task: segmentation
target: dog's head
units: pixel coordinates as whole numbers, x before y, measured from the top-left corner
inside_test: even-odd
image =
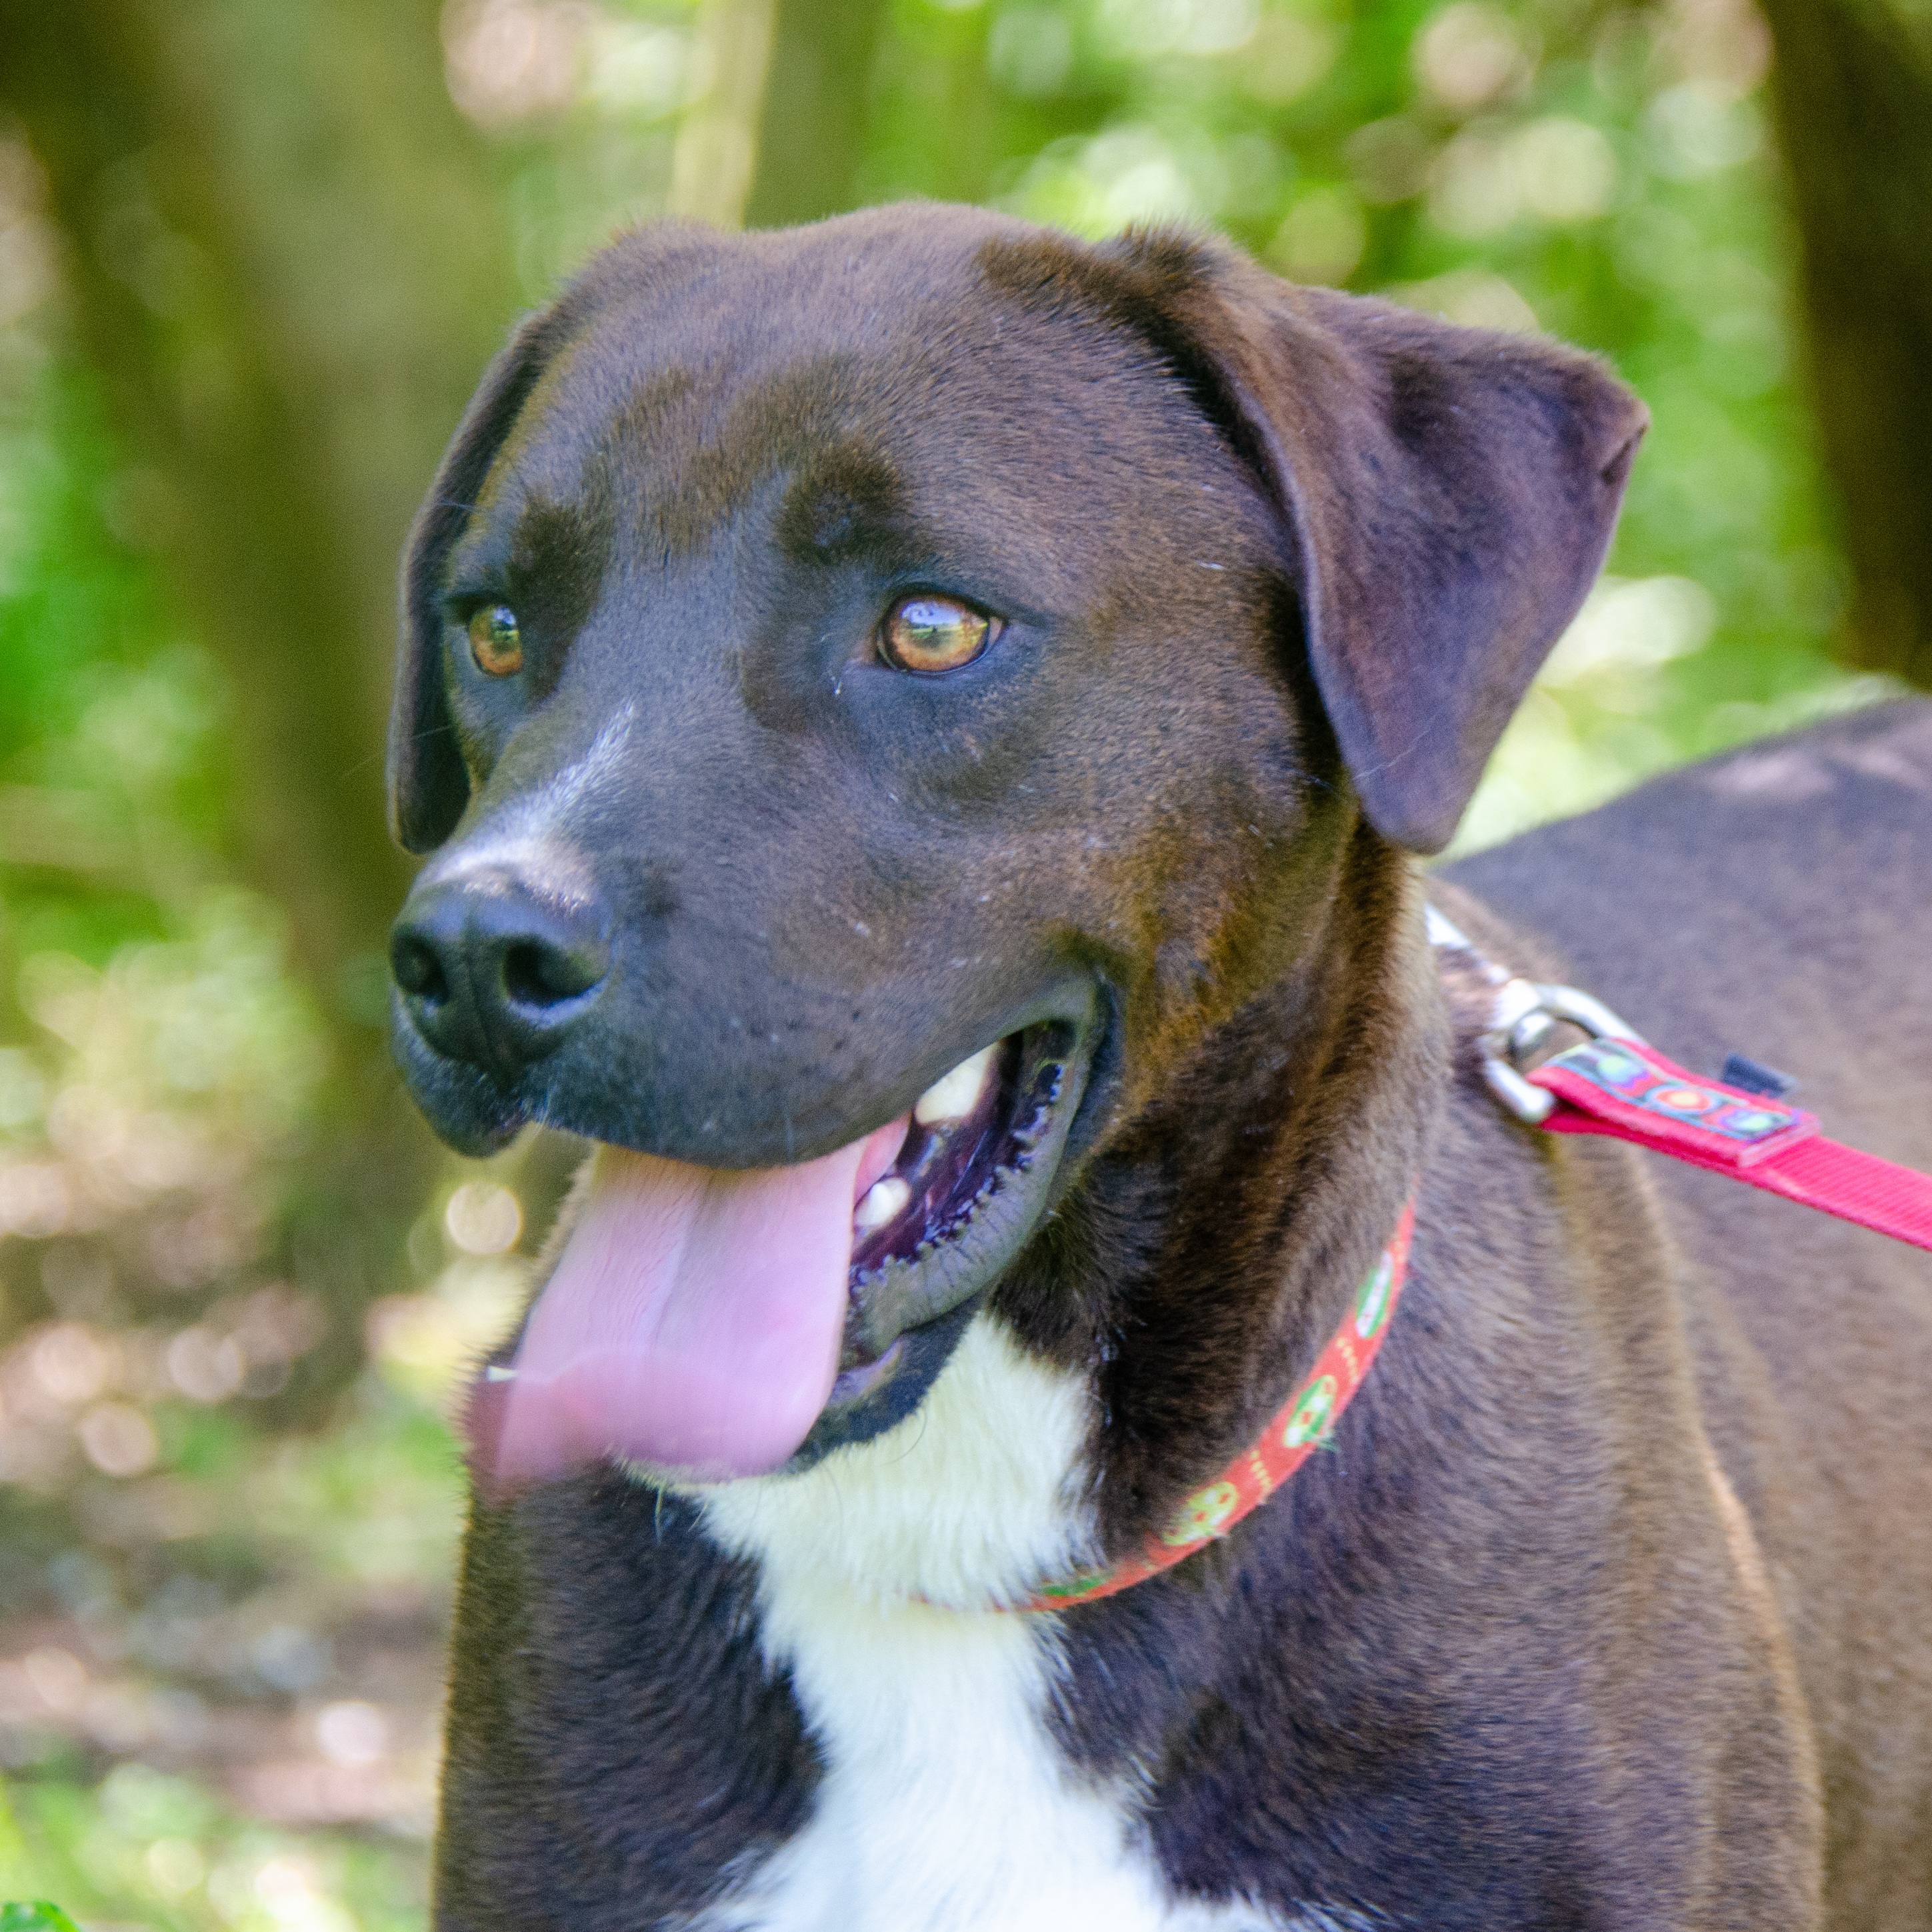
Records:
[[[396,1043],[414,1094],[446,1139],[482,1151],[538,1120],[601,1142],[581,1220],[524,1340],[508,1460],[539,1470],[586,1448],[711,1473],[773,1466],[802,1442],[868,1432],[915,1400],[950,1334],[1115,1125],[1148,1103],[1180,1060],[1300,956],[1352,841],[1432,852],[1446,842],[1511,710],[1600,566],[1643,412],[1586,358],[1275,280],[1220,246],[1164,234],[1093,248],[976,212],[908,207],[751,237],[665,226],[621,241],[505,350],[460,427],[411,544],[390,762],[395,829],[428,863],[396,928]]]

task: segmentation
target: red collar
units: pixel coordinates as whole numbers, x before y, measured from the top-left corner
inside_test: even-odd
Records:
[[[1178,1564],[1231,1529],[1277,1490],[1313,1451],[1329,1444],[1336,1421],[1360,1385],[1382,1346],[1406,1275],[1414,1220],[1413,1199],[1403,1209],[1395,1232],[1358,1292],[1354,1305],[1312,1369],[1252,1447],[1242,1451],[1217,1478],[1190,1493],[1166,1526],[1110,1567],[1046,1587],[1014,1607],[1029,1610],[1058,1610],[1112,1594]]]

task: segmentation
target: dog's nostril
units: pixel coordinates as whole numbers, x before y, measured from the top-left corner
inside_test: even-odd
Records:
[[[531,940],[512,943],[506,948],[502,959],[502,985],[511,1000],[526,1006],[541,1006],[556,1004],[589,991],[603,976],[605,962],[586,950],[562,946]]]
[[[442,962],[434,949],[418,934],[406,932],[395,934],[391,948],[392,971],[397,984],[404,994],[431,1004],[441,1004],[449,998],[449,987]]]

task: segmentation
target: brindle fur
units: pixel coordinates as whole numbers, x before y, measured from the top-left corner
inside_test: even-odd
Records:
[[[1586,359],[1280,284],[1221,250],[1164,236],[1093,250],[990,218],[923,209],[735,241],[674,228],[627,240],[506,351],[458,439],[412,548],[393,763],[400,834],[423,850],[544,784],[624,702],[635,705],[627,791],[591,834],[602,886],[651,965],[644,992],[550,1062],[534,1100],[443,1069],[418,1084],[446,1132],[484,1145],[530,1111],[681,1157],[736,1165],[820,1153],[889,1114],[993,1028],[1016,986],[1077,968],[1102,989],[1108,1037],[1057,1209],[992,1300],[1028,1348],[1095,1380],[1094,1499],[1106,1546],[1125,1548],[1252,1435],[1330,1332],[1413,1184],[1418,1211],[1412,1279],[1380,1361],[1323,1454],[1234,1534],[1157,1580],[1067,1613],[1058,1742],[1082,1772],[1144,1780],[1147,1828],[1175,1892],[1427,1928],[1918,1928],[1932,1905],[1932,1277],[1923,1255],[1624,1146],[1542,1136],[1501,1114],[1474,1068],[1484,989],[1425,947],[1412,854],[1444,842],[1504,720],[1598,564],[1641,416]],[[807,1820],[823,1768],[786,1680],[760,1659],[754,1570],[706,1543],[688,1504],[604,1472],[473,1513],[454,1642],[436,1915],[448,1932],[675,1924]],[[1431,890],[1496,959],[1592,987],[1685,1064],[1712,1067],[1733,1046],[1796,1072],[1833,1131],[1892,1158],[1932,1168],[1932,709],[1904,704],[1731,756],[1453,868]],[[917,692],[900,723],[856,740],[816,642],[897,569],[952,581],[1026,616],[1031,656],[1013,676]],[[544,666],[527,715],[453,688],[437,605],[461,547],[494,556]]]

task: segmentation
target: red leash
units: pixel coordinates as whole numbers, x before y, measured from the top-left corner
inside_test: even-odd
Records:
[[[1527,1076],[1529,1084],[1556,1096],[1560,1102],[1540,1124],[1552,1132],[1606,1135],[1649,1147],[1924,1249],[1932,1250],[1932,1177],[1822,1137],[1815,1115],[1684,1071],[1647,1046],[1627,1037],[1608,1037],[1560,1053]]]
[[[1610,1010],[1576,989],[1513,979],[1482,956],[1461,932],[1432,908],[1428,911],[1430,938],[1436,946],[1466,952],[1497,991],[1496,1011],[1484,1040],[1484,1073],[1496,1095],[1517,1117],[1553,1132],[1602,1135],[1628,1141],[1735,1178],[1923,1249],[1932,1250],[1932,1177],[1824,1138],[1816,1116],[1766,1095],[1687,1071],[1658,1052]],[[1533,1048],[1558,1019],[1577,1024],[1594,1037],[1552,1058],[1525,1076],[1513,1063]]]

